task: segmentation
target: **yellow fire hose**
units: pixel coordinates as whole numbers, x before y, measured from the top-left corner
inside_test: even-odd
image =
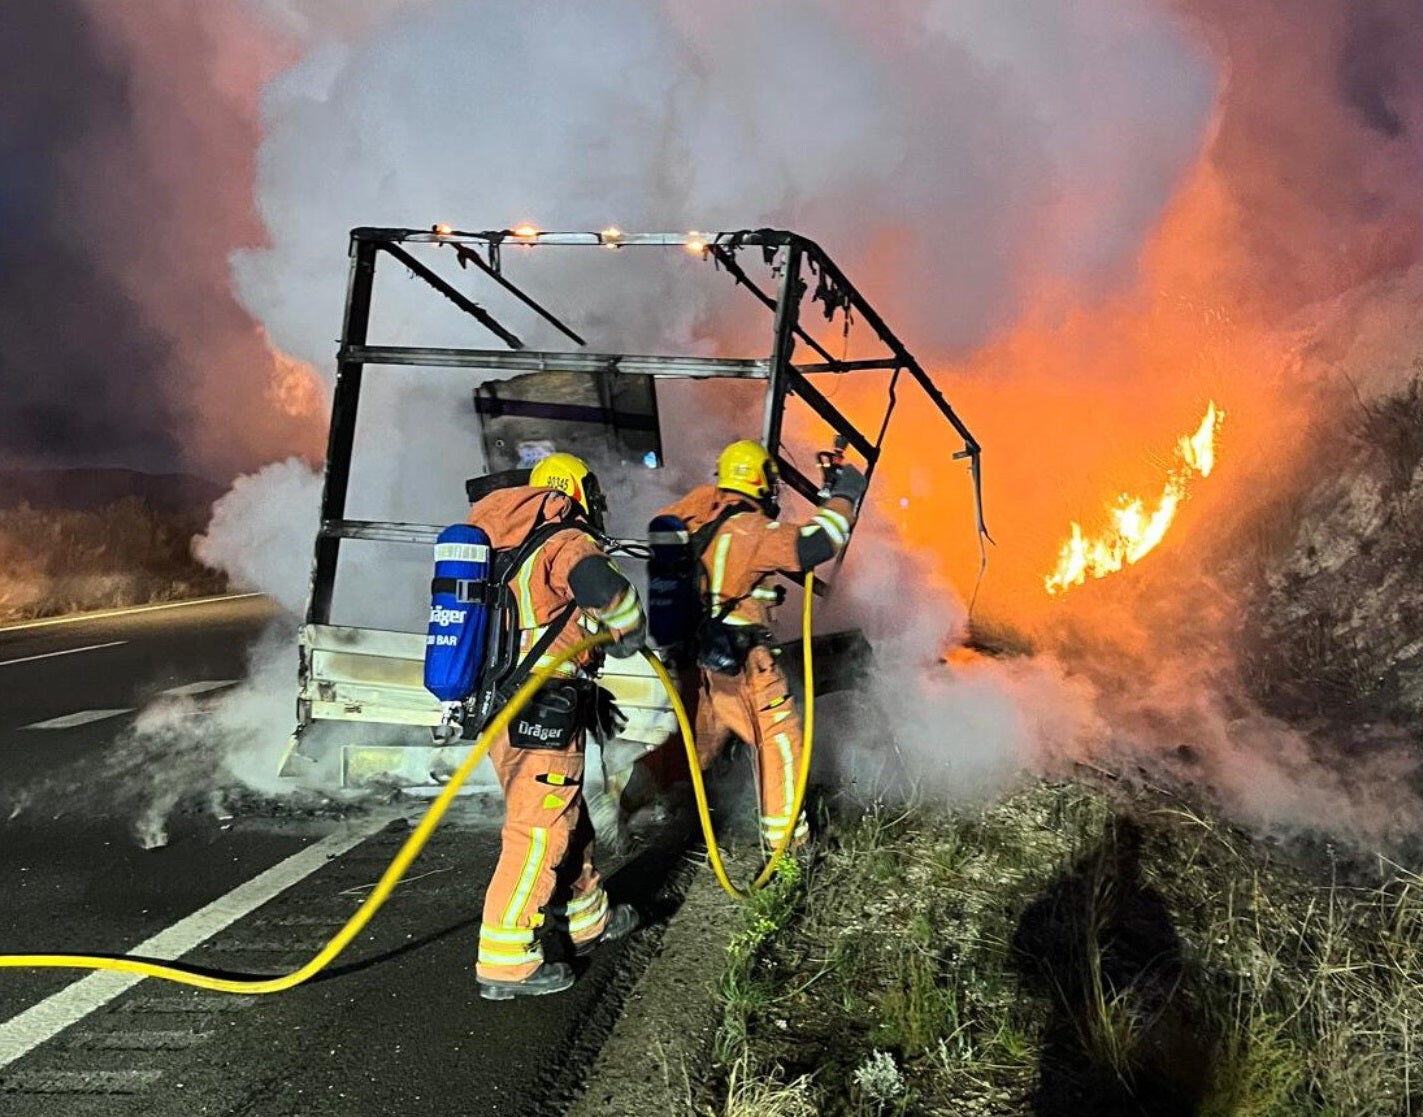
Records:
[[[0,968],[53,968],[114,971],[154,978],[218,992],[248,995],[280,993],[306,983],[332,963],[367,926],[398,885],[448,811],[461,787],[483,758],[496,737],[501,734],[557,666],[612,638],[605,632],[585,640],[534,672],[490,723],[390,863],[371,893],[321,951],[296,971],[273,978],[220,978],[181,966],[127,957],[73,954],[0,955]],[[803,617],[806,691],[805,746],[789,822],[768,863],[747,893],[739,890],[729,881],[714,837],[692,731],[686,710],[666,669],[654,655],[644,652],[667,692],[677,716],[688,758],[701,822],[712,865],[720,883],[731,895],[742,899],[768,882],[787,848],[801,810],[809,773],[813,725],[813,681],[810,649],[811,583],[808,575]]]
[[[722,888],[732,897],[742,900],[764,887],[774,874],[790,844],[803,808],[811,764],[814,730],[814,692],[812,640],[813,573],[808,573],[805,580],[802,615],[804,702],[804,746],[792,803],[785,829],[762,870],[747,890],[738,889],[729,878],[716,843],[692,728],[684,705],[666,668],[655,656],[646,656],[668,694],[678,721],[688,761],[700,822],[712,867]]]

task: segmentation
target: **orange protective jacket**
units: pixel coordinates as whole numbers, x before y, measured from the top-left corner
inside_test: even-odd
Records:
[[[635,589],[614,567],[596,541],[576,519],[565,529],[554,534],[528,558],[509,581],[518,609],[521,654],[526,654],[542,636],[548,624],[576,600],[570,581],[574,572],[586,559],[607,563],[617,575],[607,600],[597,605],[580,601],[581,617],[565,626],[535,666],[546,663],[603,627],[620,637],[643,623],[641,604]],[[542,523],[573,518],[577,506],[567,495],[549,489],[521,486],[494,491],[470,507],[469,522],[488,532],[494,550],[517,548]],[[559,671],[565,675],[594,670],[600,654],[591,651]]]
[[[723,619],[732,624],[767,626],[778,594],[764,583],[776,572],[803,573],[807,568],[802,559],[811,536],[821,532],[829,546],[817,549],[827,557],[834,557],[845,545],[856,515],[850,501],[841,497],[830,498],[806,523],[774,521],[749,498],[708,484],[699,487],[661,513],[680,517],[692,532],[713,521],[729,506],[740,505],[745,508],[724,523],[700,558],[708,577],[713,616],[720,616],[728,603],[733,603]]]

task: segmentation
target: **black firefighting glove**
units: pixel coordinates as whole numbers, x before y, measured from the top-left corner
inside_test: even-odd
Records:
[[[839,467],[829,493],[830,497],[840,497],[848,500],[856,507],[866,491],[868,482],[865,476],[856,466],[846,463]]]
[[[590,729],[594,739],[601,745],[606,743],[619,735],[628,722],[627,716],[617,704],[612,693],[602,686],[595,686],[592,695],[590,714]]]

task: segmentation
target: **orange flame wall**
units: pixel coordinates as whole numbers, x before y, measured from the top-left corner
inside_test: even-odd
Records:
[[[1286,7],[1196,0],[1180,5],[1222,59],[1224,76],[1214,118],[1196,163],[1140,257],[1138,282],[1108,300],[1086,303],[1069,291],[1043,290],[1015,329],[967,359],[936,361],[934,372],[985,448],[985,487],[989,524],[998,542],[980,601],[980,616],[1034,629],[1071,609],[1090,613],[1093,603],[1050,598],[1042,585],[1075,519],[1090,532],[1117,493],[1160,494],[1180,434],[1194,430],[1211,399],[1231,415],[1220,437],[1214,477],[1194,487],[1161,551],[1188,549],[1203,527],[1264,495],[1305,447],[1302,433],[1339,378],[1337,356],[1347,351],[1351,317],[1338,312],[1341,300],[1368,300],[1386,284],[1408,278],[1419,250],[1419,144],[1399,142],[1420,119],[1416,73],[1379,68],[1349,77],[1351,51],[1374,50],[1368,36],[1391,35],[1423,48],[1423,18],[1401,5],[1314,0]],[[944,452],[946,430],[927,407],[902,407],[877,493],[882,507],[914,546],[928,550],[967,596],[977,572],[967,480]]]

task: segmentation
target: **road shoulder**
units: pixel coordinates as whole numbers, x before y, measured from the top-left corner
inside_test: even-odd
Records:
[[[723,1013],[715,988],[716,975],[722,971],[727,943],[740,924],[740,908],[720,887],[704,862],[696,868],[680,906],[662,936],[660,950],[645,968],[591,1069],[583,1093],[568,1111],[570,1117],[630,1117],[652,1113],[673,1114],[689,1112],[696,1088],[711,1062],[711,1053]]]

